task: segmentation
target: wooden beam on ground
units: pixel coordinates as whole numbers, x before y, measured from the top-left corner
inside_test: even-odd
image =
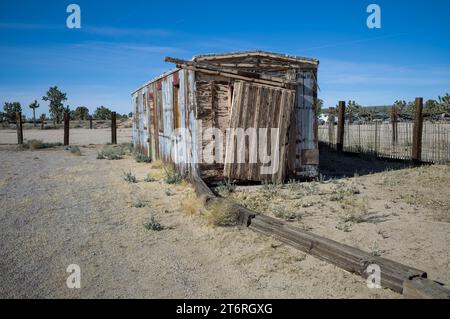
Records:
[[[207,202],[212,199],[216,197],[209,187],[206,184],[201,177],[200,177],[195,173],[191,176],[191,180],[190,180],[194,187],[197,197],[201,198],[203,202]]]
[[[325,261],[333,264],[345,270],[359,275],[364,278],[368,278],[367,267],[370,265],[379,265],[381,273],[381,286],[389,288],[397,292],[402,293],[404,281],[417,277],[426,277],[426,272],[390,260],[375,256],[367,252],[314,234],[289,225],[285,222],[278,219],[260,214],[255,214],[255,217],[251,219],[249,228],[266,235],[274,237],[278,240]]]
[[[423,278],[414,278],[410,280],[404,281],[403,286],[403,294],[404,298],[411,299],[450,299],[450,290],[446,289],[443,285],[429,279]]]

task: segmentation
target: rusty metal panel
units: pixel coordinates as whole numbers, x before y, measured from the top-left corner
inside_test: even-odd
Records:
[[[306,150],[303,150],[302,155],[302,163],[305,165],[319,165],[319,150],[317,149],[310,149]]]

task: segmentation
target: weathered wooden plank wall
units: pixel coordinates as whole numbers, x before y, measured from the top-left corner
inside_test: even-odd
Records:
[[[251,143],[257,148],[250,148],[249,136],[244,143],[236,143],[234,139],[227,142],[225,153],[225,161],[224,176],[230,179],[244,180],[280,182],[284,180],[286,171],[285,161],[288,148],[287,134],[294,101],[294,91],[285,89],[277,89],[261,85],[252,84],[241,82],[235,82],[234,86],[233,101],[230,114],[229,128],[240,128],[246,130],[250,128],[256,129],[256,133]],[[280,154],[273,159],[278,162],[276,170],[271,174],[261,174],[260,168],[268,165],[261,162],[258,154],[260,150],[259,148],[261,143],[266,145],[267,154],[260,154],[271,156],[274,154]],[[271,149],[275,145],[271,145],[271,128],[279,128],[278,137],[278,145],[276,145],[278,153]],[[259,136],[259,128],[268,128],[267,136]],[[238,163],[239,159],[238,154],[245,154],[243,163]]]
[[[222,59],[214,57],[202,57],[217,67],[233,68],[244,74],[274,79],[270,85],[253,83],[254,81],[241,80],[221,73],[205,72],[182,66],[149,82],[132,94],[135,117],[133,123],[133,140],[138,150],[149,155],[151,159],[161,159],[166,162],[173,162],[173,155],[176,159],[178,170],[184,175],[188,175],[195,171],[207,181],[221,180],[225,177],[237,179],[260,181],[269,180],[279,182],[286,178],[286,173],[290,177],[317,177],[318,157],[318,150],[315,118],[314,114],[317,95],[315,63],[279,55],[252,53],[234,56],[225,55]],[[260,176],[261,163],[251,164],[258,150],[250,150],[248,141],[239,145],[245,155],[243,163],[224,166],[227,145],[220,143],[214,147],[211,142],[217,139],[216,134],[204,135],[208,128],[218,128],[226,142],[228,127],[241,128],[280,128],[282,132],[279,146],[278,173]],[[180,126],[189,130],[190,139],[173,135],[175,126]],[[283,85],[278,85],[275,81],[290,81],[290,87],[294,88],[294,82],[298,82],[296,90],[282,89]],[[174,91],[177,96],[178,112],[174,117]],[[246,83],[241,88],[242,92],[236,87],[236,83]],[[232,102],[238,96],[240,100],[234,101],[237,110],[233,110]],[[265,139],[270,143],[270,131]],[[267,150],[268,154],[272,153],[268,144]]]

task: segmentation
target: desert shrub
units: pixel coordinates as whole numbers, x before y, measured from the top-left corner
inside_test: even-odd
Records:
[[[123,179],[129,183],[137,183],[137,179],[136,179],[135,175],[134,175],[130,172],[124,172],[123,175]]]
[[[223,197],[225,197],[236,190],[236,186],[233,181],[227,179],[224,181],[220,182],[220,184],[214,188],[215,193]]]
[[[123,148],[119,146],[112,146],[108,145],[108,146],[103,147],[103,149],[98,152],[97,159],[117,160],[122,159],[124,154]]]
[[[153,182],[158,180],[150,174],[147,174],[147,175],[144,179],[145,182]]]
[[[143,202],[139,199],[137,199],[132,205],[132,207],[139,208],[145,207],[145,203]]]
[[[334,189],[330,198],[330,201],[336,201],[340,202],[344,200],[346,197],[358,194],[360,194],[360,192],[355,186],[343,187],[344,186],[337,188]]]
[[[144,222],[144,227],[148,230],[159,231],[163,230],[163,226],[152,216],[151,216],[149,221],[145,223]]]
[[[312,182],[301,182],[296,180],[290,179],[287,185],[288,189],[293,192],[300,196],[304,196],[315,195],[317,192],[317,184]]]
[[[61,143],[44,143],[44,142],[40,140],[32,139],[33,140],[29,140],[25,143],[20,146],[21,149],[29,149],[33,150],[50,148],[64,145]]]
[[[342,205],[341,207],[343,210],[343,214],[340,216],[342,221],[345,223],[360,223],[365,222],[367,217],[368,211],[368,202],[367,198],[363,199],[359,199],[352,197],[346,199],[342,201]]]
[[[181,202],[181,208],[184,213],[189,216],[191,216],[198,212],[203,208],[203,204],[201,200],[200,200],[196,197],[185,197]]]
[[[70,146],[66,147],[66,150],[71,152],[70,153],[77,156],[81,156],[82,154],[80,148],[77,146]]]
[[[168,196],[173,196],[174,194],[168,189],[165,190],[165,195]]]
[[[181,183],[183,179],[181,175],[177,172],[176,171],[173,166],[167,166],[169,167],[164,167],[165,177],[165,182],[168,184],[177,184]]]
[[[297,213],[289,211],[286,208],[282,207],[276,207],[273,211],[275,217],[283,219],[287,221],[292,221],[299,220],[301,219],[301,215]]]
[[[146,155],[141,153],[136,152],[133,154],[133,158],[134,158],[136,162],[140,163],[143,162],[148,163],[150,162],[150,158]]]
[[[45,148],[44,144],[41,140],[37,140],[33,139],[34,140],[30,140],[26,143],[28,144],[30,149],[41,149]]]
[[[233,207],[233,203],[228,200],[218,199],[214,199],[209,201],[206,207],[206,211],[205,215],[209,224],[216,226],[226,227],[229,226],[235,226],[238,222],[237,213]]]

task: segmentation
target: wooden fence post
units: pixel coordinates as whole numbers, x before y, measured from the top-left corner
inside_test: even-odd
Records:
[[[338,120],[337,137],[337,141],[336,145],[337,149],[339,152],[343,151],[344,137],[345,116],[345,101],[339,101],[338,110]]]
[[[19,145],[23,144],[23,133],[22,120],[22,116],[21,112],[16,112],[16,121],[17,135],[18,143]]]
[[[70,117],[69,119],[69,114],[70,113],[66,112],[64,114],[64,145],[69,145],[69,123]]]
[[[375,121],[375,129],[374,134],[375,132],[374,141],[374,151],[373,151],[375,156],[378,157],[378,142],[379,136],[378,121]]]
[[[94,128],[93,127],[93,120],[92,116],[89,116],[89,121],[90,129]]]
[[[329,111],[327,127],[328,125],[328,144],[330,147],[334,145],[336,140],[335,141],[334,132],[334,108],[330,108]]]
[[[414,121],[413,134],[412,157],[412,161],[421,161],[422,145],[423,116],[422,112],[423,108],[423,98],[419,97],[415,99],[415,110]]]
[[[112,119],[111,128],[111,143],[113,144],[117,144],[117,135],[116,118],[116,112],[112,112],[111,115],[111,121]]]
[[[396,145],[398,140],[398,136],[397,121],[398,123],[397,109],[395,106],[393,106],[391,111],[391,115],[392,133],[392,144],[395,145]]]

